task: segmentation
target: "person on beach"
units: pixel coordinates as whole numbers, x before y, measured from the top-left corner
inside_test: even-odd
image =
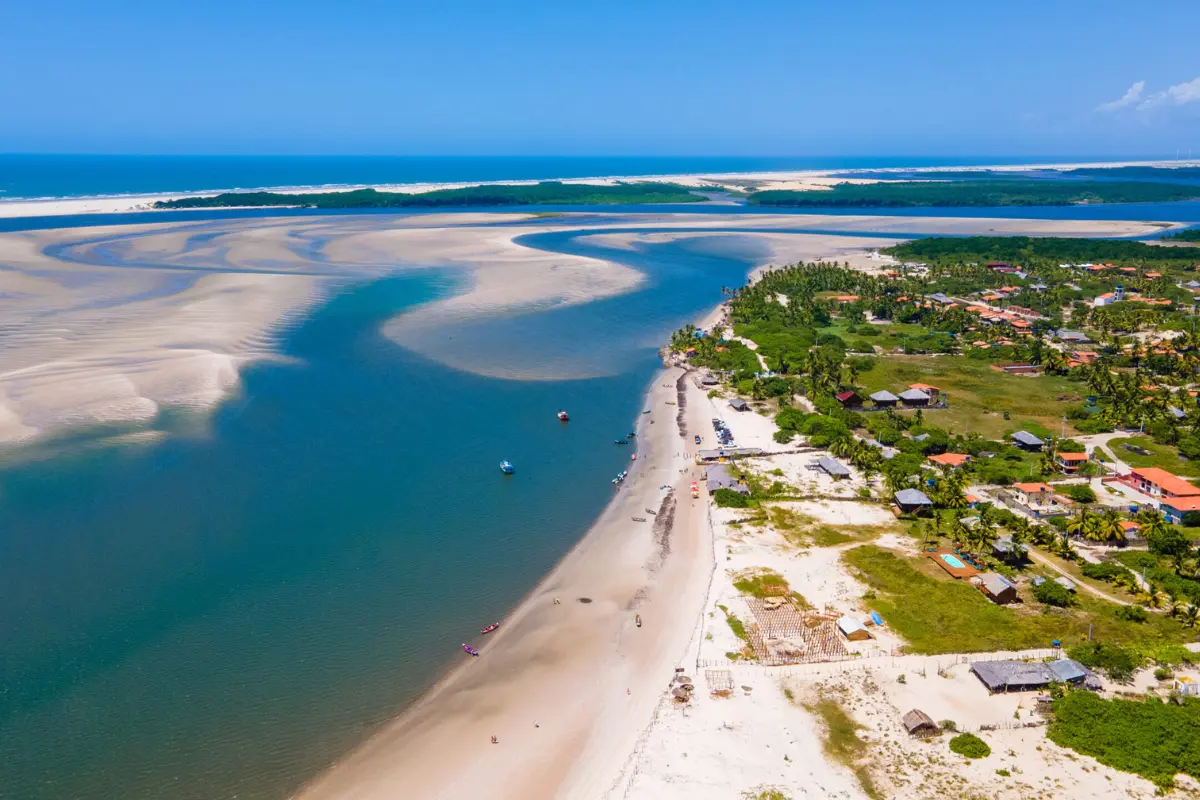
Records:
[[[491,743],[496,744],[498,743],[498,739],[497,736],[493,735],[491,737]]]

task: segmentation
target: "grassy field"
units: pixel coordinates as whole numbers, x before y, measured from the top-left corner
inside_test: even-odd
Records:
[[[897,394],[913,383],[924,383],[937,386],[948,394],[950,409],[926,412],[927,421],[953,433],[976,432],[991,438],[999,438],[1007,432],[1036,426],[1034,433],[1061,433],[1061,418],[1069,406],[1078,404],[1087,387],[1056,376],[1029,377],[1008,375],[992,370],[987,363],[957,356],[891,356],[879,358],[875,367],[859,377],[859,382],[870,392],[886,389]],[[1008,421],[1002,417],[1006,410],[1011,417]],[[1067,434],[1074,431],[1068,423]]]
[[[1156,443],[1149,436],[1134,436],[1111,440],[1109,445],[1116,457],[1133,467],[1159,467],[1179,476],[1200,477],[1200,462],[1181,459],[1175,447]],[[1141,455],[1123,448],[1122,444],[1129,444],[1147,450],[1151,455]]]
[[[1049,647],[1055,638],[1068,647],[1085,641],[1091,625],[1095,641],[1117,644],[1156,645],[1189,641],[1196,634],[1162,615],[1152,614],[1146,622],[1138,623],[1119,620],[1113,613],[1118,606],[1081,594],[1077,599],[1078,606],[1068,611],[1050,610],[1032,602],[1007,607],[996,605],[970,584],[947,577],[928,559],[908,559],[869,544],[844,552],[843,559],[880,597],[870,602],[893,630],[908,642],[907,651],[920,654],[1024,649]]]
[[[898,350],[903,347],[905,339],[909,337],[920,339],[929,332],[919,325],[892,323],[882,325],[865,323],[855,326],[857,330],[868,327],[878,331],[880,335],[866,336],[859,333],[850,333],[846,331],[850,324],[846,321],[838,319],[829,326],[817,330],[818,336],[828,334],[836,335],[848,343],[861,341],[890,350]]]

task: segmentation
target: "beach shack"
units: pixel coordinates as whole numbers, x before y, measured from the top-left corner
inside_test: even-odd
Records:
[[[847,640],[852,641],[870,640],[870,633],[862,622],[855,618],[846,615],[841,617],[837,621],[837,626],[839,630]]]
[[[870,397],[875,407],[883,408],[888,407],[895,407],[899,400],[897,396],[886,390],[881,390],[871,394]]]
[[[824,472],[836,480],[850,477],[851,473],[848,467],[831,457],[821,456],[814,462],[817,468]]]
[[[1194,679],[1188,676],[1179,676],[1174,679],[1173,686],[1173,691],[1182,696],[1189,697],[1195,697],[1200,696],[1200,687]]]
[[[717,464],[706,467],[706,484],[710,494],[722,488],[731,490],[743,495],[749,496],[751,492],[750,488],[742,481],[733,476],[725,464]]]
[[[969,668],[992,693],[1042,690],[1054,683],[1082,684],[1091,674],[1082,664],[1071,659],[1062,658],[1049,662],[1030,662],[1006,660],[973,662]]]
[[[846,391],[835,395],[835,397],[842,407],[847,409],[854,408],[861,408],[863,401],[861,397],[856,391]]]
[[[1001,605],[1012,603],[1018,600],[1016,586],[1003,576],[997,573],[983,573],[978,576],[978,586],[985,595],[994,602]]]
[[[905,407],[921,407],[928,406],[931,400],[929,394],[923,391],[915,389],[909,389],[899,394],[899,399]]]
[[[729,405],[732,410],[740,412],[748,410],[749,406],[745,400],[740,398],[735,398],[729,401]]]
[[[1024,430],[1012,434],[1011,438],[1016,446],[1024,450],[1031,451],[1040,451],[1045,443],[1042,439]]]
[[[903,514],[919,514],[932,510],[932,501],[927,495],[918,489],[908,488],[896,492],[894,496],[895,505]]]
[[[910,736],[920,737],[934,735],[940,731],[939,727],[929,715],[918,709],[913,709],[903,715],[902,720],[903,725]]]

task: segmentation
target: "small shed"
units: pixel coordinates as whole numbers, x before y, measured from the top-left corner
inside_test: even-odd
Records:
[[[1038,437],[1025,431],[1019,431],[1011,435],[1012,439],[1017,446],[1023,449],[1034,451],[1039,450],[1044,446],[1044,441]]]
[[[893,407],[900,401],[897,396],[886,390],[881,390],[870,395],[870,398],[876,407]]]
[[[902,716],[902,723],[910,736],[922,736],[935,734],[939,731],[939,727],[930,716],[918,709],[913,709]]]
[[[822,456],[816,460],[817,467],[835,479],[848,478],[851,474],[850,469],[835,459],[827,456]]]
[[[917,489],[908,488],[899,491],[895,493],[894,498],[896,505],[903,513],[918,513],[932,508],[932,500],[924,493]]]
[[[909,389],[899,395],[900,401],[907,407],[920,407],[929,405],[931,397],[926,392],[915,389]]]
[[[862,406],[862,398],[856,391],[846,391],[835,395],[836,400],[841,404],[843,408],[857,408]]]
[[[719,381],[716,376],[710,373],[703,376],[700,380],[701,385],[707,387],[715,386],[719,384]]]
[[[1014,602],[1018,599],[1016,587],[1005,577],[997,573],[984,573],[979,576],[979,588],[994,602],[998,604],[1006,604]]]
[[[1188,696],[1195,697],[1200,696],[1200,685],[1192,678],[1188,676],[1179,676],[1174,679],[1172,690],[1183,696]]]
[[[837,627],[846,638],[847,640],[854,641],[866,640],[870,638],[870,633],[862,622],[850,616],[846,615],[841,617],[837,621]]]
[[[735,398],[729,401],[729,405],[732,410],[740,412],[748,410],[749,406],[745,400],[740,398]]]

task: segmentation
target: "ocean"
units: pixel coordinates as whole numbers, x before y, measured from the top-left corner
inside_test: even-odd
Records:
[[[375,184],[524,180],[610,176],[627,176],[813,169],[880,169],[892,167],[964,166],[1033,163],[1065,163],[1080,159],[991,157],[969,158],[919,158],[871,157],[861,158],[747,157],[529,157],[285,156],[61,155],[0,154],[0,199],[80,197],[274,187],[312,187]]]

